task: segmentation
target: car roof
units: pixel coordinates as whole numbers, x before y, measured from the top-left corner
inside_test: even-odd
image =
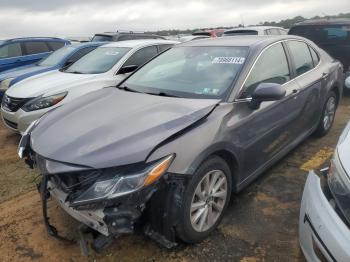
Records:
[[[5,39],[2,41],[6,42],[19,41],[51,41],[58,41],[69,42],[69,40],[61,39],[63,38],[51,37],[21,37],[17,38]]]
[[[132,48],[150,45],[155,44],[177,44],[180,42],[176,41],[167,40],[159,39],[144,39],[140,40],[130,40],[114,42],[111,42],[103,46],[106,47],[128,47]]]
[[[309,25],[338,25],[336,24],[343,25],[350,25],[350,19],[344,18],[324,18],[322,19],[311,19],[300,22],[293,25],[294,28],[294,26]]]
[[[204,39],[182,43],[177,45],[178,47],[183,46],[244,46],[248,47],[261,46],[266,46],[278,41],[286,40],[291,39],[300,39],[306,42],[310,42],[308,40],[302,37],[291,35],[244,35],[239,37],[235,36],[231,36],[215,38]]]
[[[224,32],[224,33],[231,32],[235,31],[248,30],[263,31],[269,29],[280,29],[285,30],[285,29],[281,27],[267,26],[248,26],[246,27],[241,27],[229,29]]]
[[[134,32],[130,31],[132,32],[110,32],[96,33],[95,36],[97,35],[108,36],[127,35],[138,35],[153,36],[157,36],[157,35],[149,33],[138,32]]]

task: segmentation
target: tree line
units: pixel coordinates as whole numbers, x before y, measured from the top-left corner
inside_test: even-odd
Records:
[[[240,27],[244,26],[241,24],[237,24],[239,25],[231,26],[226,26],[211,28],[200,28],[181,30],[176,29],[164,30],[149,32],[155,34],[163,36],[176,35],[184,34],[186,35],[194,33],[194,32],[206,29],[228,29],[233,28]],[[302,16],[296,16],[296,17],[283,20],[278,21],[280,22],[273,21],[269,21],[261,22],[257,25],[284,27],[282,28],[288,29],[294,24],[308,19]],[[319,19],[324,18],[328,19],[333,18],[349,18],[350,20],[350,13],[339,13],[341,14],[330,16],[315,16],[310,19]]]

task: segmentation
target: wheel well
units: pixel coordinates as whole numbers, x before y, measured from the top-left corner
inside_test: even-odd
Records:
[[[339,89],[337,86],[333,86],[330,91],[333,91],[336,95],[337,100],[337,104],[339,104],[340,100],[340,96]]]
[[[235,156],[230,152],[226,150],[221,150],[213,153],[212,155],[215,155],[221,157],[227,163],[229,167],[231,172],[232,178],[233,184],[232,182],[233,187],[235,187],[237,183],[238,166],[238,162]]]

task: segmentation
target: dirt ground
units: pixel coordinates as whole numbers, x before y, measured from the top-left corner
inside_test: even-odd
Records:
[[[157,261],[240,261],[244,262],[263,261],[304,261],[298,242],[298,223],[299,205],[308,169],[317,168],[326,164],[331,154],[340,134],[346,123],[350,118],[350,97],[345,97],[341,103],[333,128],[327,136],[321,139],[310,138],[293,151],[278,164],[264,174],[239,195],[235,195],[221,224],[211,237],[199,245],[182,245],[172,250],[167,250],[158,246],[152,241],[140,234],[121,237],[110,247],[100,254],[93,253],[89,258],[81,256],[78,245],[69,245],[48,237],[42,223],[41,206],[40,200],[34,186],[35,174],[27,169],[19,159],[16,152],[19,136],[10,132],[0,124],[0,261]],[[76,223],[51,202],[49,210],[54,224],[58,224],[58,231],[72,236],[71,230]]]

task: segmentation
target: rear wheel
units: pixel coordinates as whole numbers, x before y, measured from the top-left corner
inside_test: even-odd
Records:
[[[229,167],[222,158],[214,156],[205,161],[195,173],[185,192],[184,199],[183,198],[184,207],[180,222],[177,228],[178,236],[184,241],[188,243],[195,243],[200,241],[207,237],[217,226],[221,221],[223,214],[227,207],[231,193],[231,175]]]
[[[331,128],[333,124],[337,107],[337,97],[335,93],[336,92],[330,91],[328,94],[325,105],[324,106],[321,119],[315,132],[315,136],[321,137],[327,134]]]

